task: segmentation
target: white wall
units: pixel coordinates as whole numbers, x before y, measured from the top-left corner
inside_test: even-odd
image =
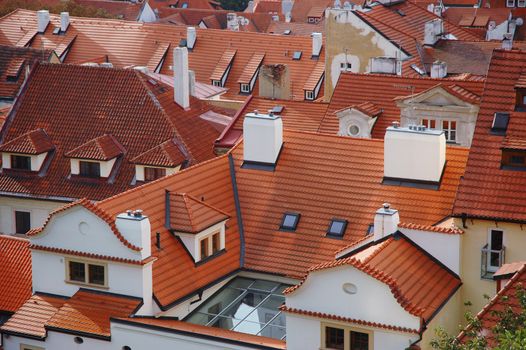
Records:
[[[211,237],[215,232],[220,232],[220,248],[223,249],[225,248],[225,220],[202,231],[197,234],[192,234],[176,232],[176,233],[181,239],[185,246],[193,257],[195,262],[201,261],[200,250],[200,246],[199,241],[206,237]],[[208,248],[211,249],[211,247]]]
[[[9,234],[15,233],[15,211],[21,211],[30,212],[31,227],[32,229],[41,227],[44,222],[47,218],[50,212],[59,207],[63,206],[66,203],[60,202],[47,201],[28,199],[22,199],[10,197],[0,196],[0,233]]]
[[[75,343],[74,339],[77,335],[72,335],[51,331],[49,331],[45,342],[37,340],[19,337],[10,335],[7,339],[4,334],[4,350],[21,350],[20,346],[21,344],[34,346],[43,348],[47,350],[103,350],[110,349],[119,350],[121,349],[114,346],[113,347],[111,342],[85,337],[80,337],[84,340],[83,344],[79,344]]]
[[[34,155],[14,154],[14,155],[29,156],[31,159],[31,171],[39,171],[42,165],[48,154],[47,152],[38,155]],[[2,167],[8,169],[12,168],[11,167],[11,156],[14,153],[2,153]]]
[[[144,170],[145,166],[141,165],[137,165],[135,166],[136,176],[136,181],[144,181],[145,179]],[[155,168],[162,168],[166,169],[166,176],[176,173],[181,168],[180,164],[179,166],[171,168],[157,167],[152,167]]]

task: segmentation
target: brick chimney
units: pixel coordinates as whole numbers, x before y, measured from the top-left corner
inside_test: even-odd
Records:
[[[50,17],[49,12],[48,10],[40,10],[38,11],[37,12],[37,29],[38,33],[44,33],[50,21]]]
[[[174,101],[180,106],[185,109],[189,109],[190,105],[189,99],[190,93],[189,71],[188,66],[188,51],[186,47],[176,47],[174,50],[174,63],[173,67],[174,75]]]
[[[281,116],[270,114],[260,114],[256,111],[246,115],[243,124],[244,160],[244,164],[275,165],[281,150],[283,143],[283,126]]]
[[[384,237],[394,233],[398,230],[398,225],[400,221],[399,214],[397,210],[390,208],[390,203],[384,203],[382,207],[376,211],[374,222],[374,241],[377,241]]]

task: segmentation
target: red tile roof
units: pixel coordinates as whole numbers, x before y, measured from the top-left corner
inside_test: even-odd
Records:
[[[215,157],[213,145],[220,132],[210,123],[199,116],[216,108],[194,98],[190,99],[190,109],[185,111],[173,101],[173,88],[161,83],[152,82],[150,78],[134,70],[65,65],[40,65],[32,72],[27,88],[21,96],[2,135],[3,144],[9,143],[20,136],[43,126],[55,145],[56,152],[49,165],[44,176],[20,177],[4,174],[0,175],[0,191],[35,196],[49,196],[73,199],[86,197],[93,200],[99,200],[132,188],[135,175],[135,165],[129,161],[171,139],[175,139],[189,164],[193,164]],[[70,178],[70,160],[65,156],[91,157],[95,159],[107,159],[125,151],[122,161],[115,164],[115,172],[110,181],[102,180],[97,182],[98,186],[78,178]],[[53,85],[53,99],[48,98]],[[123,147],[116,146],[114,139]],[[106,133],[112,135],[100,137]]]
[[[287,30],[291,30],[289,35],[296,36],[310,36],[314,32],[325,33],[325,29],[323,20],[316,24],[305,23],[295,22],[286,22],[282,21],[272,22],[267,29],[267,33],[282,34]]]
[[[504,264],[493,274],[493,278],[496,279],[501,279],[511,277],[514,275],[519,271],[526,265],[526,261],[520,261],[516,262]]]
[[[323,8],[327,8],[331,6],[335,2],[328,0],[303,0],[299,1],[294,1],[293,6],[291,12],[292,22],[301,22],[306,23],[308,19],[308,14],[313,7]]]
[[[80,289],[71,298],[67,299],[59,309],[46,323],[45,327],[50,330],[70,332],[76,332],[108,338],[111,336],[110,329],[110,317],[127,317],[131,315],[141,303],[142,299],[130,297],[113,295],[108,293]]]
[[[170,193],[169,199],[170,227],[173,231],[196,234],[212,226],[229,218],[228,214],[188,194]]]
[[[464,231],[459,228],[454,226],[448,227],[439,226],[425,225],[409,223],[399,223],[398,226],[400,228],[423,231],[427,231],[439,233],[450,234],[455,234],[455,235],[464,233]]]
[[[242,74],[241,75],[238,79],[238,83],[240,83],[249,84],[252,79],[261,65],[265,55],[264,53],[254,53],[243,70]]]
[[[47,334],[45,327],[46,324],[63,305],[66,302],[66,298],[42,294],[37,293],[29,298],[9,320],[0,327],[0,329],[3,333],[12,334],[22,334],[33,337],[44,339]]]
[[[422,317],[425,323],[429,322],[435,313],[461,285],[460,278],[428,256],[426,252],[414,244],[407,237],[395,234],[350,257],[320,264],[310,268],[309,272],[322,270],[344,265],[349,265],[388,285],[400,305],[409,313],[415,316]],[[303,281],[300,284],[285,290],[284,294],[289,294],[302,287]]]
[[[247,97],[240,93],[238,81],[255,52],[266,54],[262,64],[287,64],[290,74],[290,79],[295,82],[292,88],[295,99],[303,100],[303,87],[318,61],[306,55],[300,60],[292,60],[292,52],[299,51],[310,53],[312,49],[312,39],[308,37],[291,36],[221,30],[197,29],[197,44],[189,54],[189,68],[195,72],[197,81],[209,83],[210,78],[226,48],[237,50],[233,66],[225,86],[230,89],[226,97],[243,100]],[[156,55],[156,50],[160,43],[172,43],[159,72],[169,75],[173,74],[169,67],[173,64],[173,48],[179,45],[180,40],[187,37],[186,27],[169,24],[128,22],[120,20],[81,18],[71,16],[69,31],[78,35],[63,62],[72,63],[89,60],[107,55],[111,63],[116,67],[125,67],[133,65],[144,66]],[[36,11],[18,10],[0,20],[0,44],[14,45],[25,34],[24,30],[36,28]],[[59,26],[59,16],[50,14],[51,22],[45,33],[36,35],[31,44],[32,47],[55,49],[63,40],[63,36],[52,35],[53,29]],[[256,96],[259,92],[259,84],[256,84],[253,92]],[[324,62],[324,49],[318,60]],[[259,43],[255,49],[253,42]]]
[[[20,308],[31,295],[32,289],[32,275],[31,254],[29,248],[29,241],[25,239],[17,238],[10,236],[0,235],[0,264],[2,271],[0,275],[0,310],[6,312],[14,312]]]
[[[502,147],[507,145],[515,147],[518,143],[522,144],[526,137],[526,126],[524,122],[524,112],[514,112],[516,98],[515,85],[520,78],[526,61],[526,52],[495,50],[489,70],[465,175],[461,182],[454,208],[454,214],[460,216],[464,214],[470,217],[479,217],[496,219],[526,221],[526,199],[525,195],[526,173],[519,171],[506,170],[501,168]],[[491,129],[495,112],[502,112],[511,113],[507,131],[505,136],[491,134]]]
[[[400,110],[394,99],[401,96],[406,96],[412,93],[417,94],[432,88],[439,84],[456,96],[468,99],[470,103],[475,103],[472,96],[481,96],[485,81],[468,81],[449,79],[412,78],[393,75],[342,73],[336,86],[325,117],[322,122],[319,131],[323,133],[337,134],[339,129],[339,121],[334,113],[339,110],[363,103],[372,103],[383,111],[372,129],[372,138],[383,138],[386,128],[391,125],[393,121],[400,121]]]
[[[36,129],[13,139],[10,141],[0,146],[0,151],[4,152],[17,153],[37,155],[46,152],[51,151],[54,147],[53,143],[48,134],[42,129]]]
[[[167,167],[175,167],[182,164],[185,160],[184,156],[174,140],[168,140],[160,145],[148,150],[134,158],[130,160],[132,163],[144,165]]]
[[[231,64],[234,57],[236,53],[236,50],[226,49],[223,54],[219,60],[216,67],[215,68],[210,77],[210,80],[216,80],[220,81],[223,77],[227,69]]]
[[[65,157],[106,161],[115,158],[123,154],[125,150],[112,135],[106,134],[88,141],[81,145],[63,154]]]

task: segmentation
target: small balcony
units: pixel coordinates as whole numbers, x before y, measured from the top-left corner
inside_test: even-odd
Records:
[[[504,264],[505,256],[505,247],[499,250],[495,250],[489,249],[488,244],[486,244],[481,250],[481,278],[486,279],[492,279],[495,272]]]

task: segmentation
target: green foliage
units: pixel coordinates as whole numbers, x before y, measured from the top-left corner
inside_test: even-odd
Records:
[[[220,0],[221,7],[226,10],[239,11],[244,11],[246,8],[248,4],[248,0]]]
[[[39,0],[0,0],[0,16],[6,15],[19,8],[31,10],[35,10],[47,9],[52,13],[69,12],[71,16],[86,17],[109,18],[113,18],[113,16],[103,9],[97,8],[93,6],[85,6],[79,4],[73,0],[63,0],[57,1],[55,5],[45,5]]]
[[[526,292],[524,288],[519,287],[516,294],[518,301],[518,305],[514,305],[513,309],[511,305],[507,305],[501,310],[490,312],[491,318],[499,321],[491,330],[496,342],[492,349],[497,350],[522,350],[526,349]],[[440,328],[435,331],[436,336],[431,343],[432,348],[436,350],[484,350],[489,349],[487,335],[487,330],[483,330],[481,321],[475,317],[470,313],[466,313],[465,316],[467,323],[463,344],[457,340],[455,336],[449,335],[444,329]],[[505,297],[501,299],[501,303],[505,303],[509,300]]]

